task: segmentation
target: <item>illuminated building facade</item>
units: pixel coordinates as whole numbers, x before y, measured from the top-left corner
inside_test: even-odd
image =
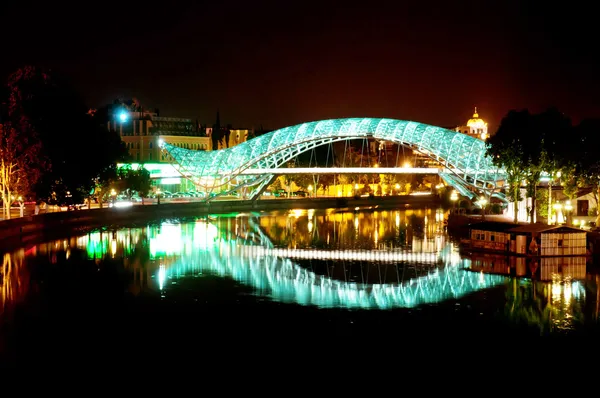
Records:
[[[170,162],[161,152],[158,143],[165,142],[178,147],[197,151],[210,150],[210,138],[195,125],[191,119],[159,116],[158,112],[138,111],[128,111],[124,110],[113,115],[109,123],[109,129],[117,131],[125,144],[133,161],[138,162]]]
[[[251,131],[247,129],[234,129],[230,126],[221,129],[218,112],[216,124],[211,128],[201,127],[191,119],[159,116],[159,111],[130,110],[126,107],[121,107],[112,113],[108,125],[110,130],[117,131],[125,144],[131,157],[131,163],[127,165],[135,169],[142,164],[149,172],[156,185],[161,185],[161,189],[176,192],[192,190],[196,188],[188,179],[182,178],[182,174],[177,171],[179,167],[171,156],[160,149],[159,143],[165,143],[175,147],[193,151],[207,151],[228,148],[246,141]],[[213,136],[214,130],[222,133],[217,137]],[[119,164],[118,167],[125,167],[125,164]]]
[[[476,106],[472,118],[467,121],[466,125],[456,127],[455,131],[468,135],[472,137],[480,139],[484,141],[489,137],[488,132],[488,128],[487,124],[484,120],[480,118],[477,110]]]
[[[205,129],[206,136],[210,137],[211,145],[211,149],[214,150],[226,149],[244,142],[246,142],[249,136],[253,135],[253,131],[246,129],[234,129],[231,125],[223,126],[221,125],[219,112],[217,110],[216,123],[210,128]]]

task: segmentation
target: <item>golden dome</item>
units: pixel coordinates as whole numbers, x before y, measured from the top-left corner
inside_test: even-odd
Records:
[[[467,122],[467,126],[469,127],[476,128],[484,128],[488,125],[487,124],[483,119],[479,118],[479,116],[477,112],[477,108],[475,106],[475,110],[472,118]]]

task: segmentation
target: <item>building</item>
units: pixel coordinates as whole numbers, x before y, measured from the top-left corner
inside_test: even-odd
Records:
[[[455,131],[477,138],[485,141],[489,137],[488,132],[488,128],[487,124],[484,120],[480,118],[477,110],[476,106],[472,118],[467,121],[466,125],[456,127]]]
[[[211,128],[205,128],[206,136],[210,137],[211,149],[214,150],[226,149],[239,144],[248,140],[248,138],[254,135],[252,129],[234,129],[232,125],[222,126],[220,122],[220,116],[219,111],[217,111],[216,122]]]
[[[162,191],[177,192],[186,192],[195,189],[194,184],[181,174],[179,164],[173,164],[173,158],[161,151],[159,143],[161,141],[168,144],[195,151],[205,151],[228,148],[246,141],[254,132],[249,129],[235,129],[230,126],[221,127],[218,111],[216,124],[211,128],[207,128],[187,118],[180,118],[159,116],[159,110],[145,111],[135,104],[130,106],[118,104],[116,109],[111,109],[108,124],[109,129],[118,132],[122,140],[125,144],[131,157],[131,165],[134,169],[142,165],[148,170],[156,186],[160,186]],[[212,134],[215,131],[220,131],[219,135]],[[125,163],[117,166],[124,167]]]
[[[210,150],[210,138],[203,133],[191,119],[159,116],[158,111],[151,112],[145,111],[131,111],[123,109],[118,112],[114,113],[109,120],[109,129],[117,131],[125,144],[133,161],[142,163],[163,162],[169,162],[161,152],[158,144],[161,140],[166,143],[188,149],[195,150]]]

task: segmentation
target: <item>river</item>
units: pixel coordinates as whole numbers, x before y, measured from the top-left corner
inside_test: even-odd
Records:
[[[217,214],[206,217],[161,220],[145,225],[100,229],[3,253],[0,306],[0,352],[6,361],[24,361],[58,354],[89,357],[144,348],[154,339],[172,341],[183,336],[213,340],[241,334],[246,338],[269,335],[303,336],[309,334],[323,337],[342,332],[353,337],[370,333],[390,333],[395,336],[454,335],[479,333],[509,336],[563,335],[582,336],[599,332],[599,277],[585,259],[569,258],[537,261],[486,255],[461,255],[453,238],[445,231],[443,210],[428,208],[384,211],[295,210],[274,212]]]

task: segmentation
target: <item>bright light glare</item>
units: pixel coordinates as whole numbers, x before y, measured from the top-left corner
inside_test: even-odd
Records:
[[[163,290],[166,277],[166,270],[164,265],[160,265],[158,275],[159,290]]]
[[[119,119],[122,123],[123,122],[127,121],[128,117],[128,116],[127,112],[123,111],[119,113]]]

